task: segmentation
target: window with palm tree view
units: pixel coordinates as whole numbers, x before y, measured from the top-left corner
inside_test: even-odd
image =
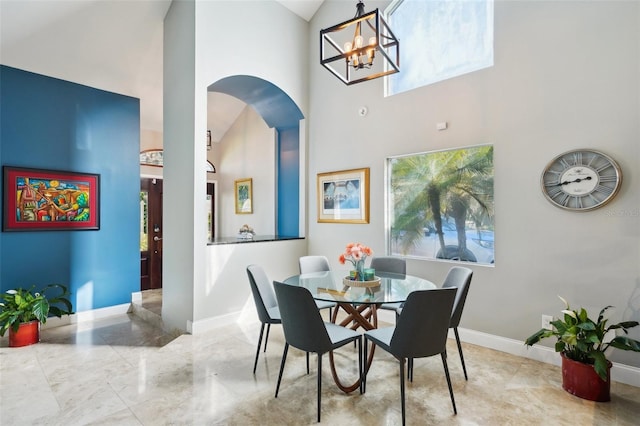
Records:
[[[493,145],[482,145],[451,150],[422,153],[387,158],[388,241],[390,254],[394,255],[430,259],[441,259],[484,264],[494,264],[494,189]]]

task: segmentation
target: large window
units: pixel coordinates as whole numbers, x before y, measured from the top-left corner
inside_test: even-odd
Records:
[[[467,148],[414,154],[387,158],[387,210],[388,248],[391,255],[430,259],[454,260],[487,264],[494,264],[493,148],[490,144]]]
[[[387,77],[387,95],[392,95],[488,67],[493,65],[493,0],[446,0],[436,1],[414,0],[397,0],[389,6],[387,14],[389,24],[400,43],[400,72]]]

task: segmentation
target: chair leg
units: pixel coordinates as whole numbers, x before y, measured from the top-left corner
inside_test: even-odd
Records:
[[[308,375],[310,371],[309,360],[309,356],[310,358],[309,352],[306,352],[306,359],[307,375]]]
[[[441,353],[441,357],[442,359],[445,372],[446,379],[448,384],[449,391],[453,407],[454,413],[455,414],[457,414],[457,411],[454,396],[452,387],[448,368],[446,360],[446,351]]]
[[[361,335],[358,339],[358,345],[359,365],[359,373],[360,377],[362,377],[363,367],[363,363],[364,361],[362,357],[362,337]],[[364,393],[363,392],[363,387],[362,382],[361,380],[360,387],[360,394]]]
[[[403,358],[399,360],[400,370],[400,383],[401,401],[402,423],[403,426],[405,425],[405,386],[404,369],[405,359]]]
[[[318,424],[321,420],[321,404],[322,374],[322,354],[318,353],[317,370],[317,418]]]
[[[266,323],[262,323],[256,353],[254,364],[253,373],[255,376],[259,354],[260,349],[262,341],[265,324]]]
[[[414,359],[412,358],[408,358],[407,375],[407,379],[409,379],[412,383],[413,381],[413,375]]]
[[[285,364],[288,351],[289,345],[288,343],[285,343],[280,369],[279,373],[279,377],[278,377],[275,395],[276,399],[277,398],[281,381]]]
[[[361,391],[363,394],[366,393],[366,378],[368,371],[367,365],[368,355],[368,339],[364,337],[363,354],[362,362],[361,381]]]
[[[265,341],[264,347],[264,351],[266,354],[267,346],[268,339],[269,337],[270,327],[271,323],[267,324],[267,329]]]
[[[464,360],[463,353],[459,336],[458,332],[457,327],[454,327],[454,332],[461,361],[462,366],[465,378],[465,380],[468,380],[466,368]]]

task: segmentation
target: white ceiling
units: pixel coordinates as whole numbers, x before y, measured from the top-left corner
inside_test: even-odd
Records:
[[[162,60],[163,20],[172,0],[0,0],[0,63],[9,66],[141,99],[141,128],[162,131]],[[216,122],[210,125],[216,128],[214,140],[218,140],[245,105],[227,97],[218,99],[214,104],[216,110],[210,114]],[[278,0],[281,4],[308,21],[316,12],[323,0]],[[231,101],[225,108],[224,101]]]
[[[310,21],[313,16],[320,7],[324,0],[275,0],[277,1],[290,10],[307,21]]]

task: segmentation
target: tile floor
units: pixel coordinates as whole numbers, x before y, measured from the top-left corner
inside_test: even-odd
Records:
[[[304,425],[316,423],[316,373],[312,356],[312,373],[306,376],[304,354],[294,349],[290,350],[278,399],[274,394],[283,345],[282,328],[273,326],[266,354],[261,352],[256,375],[251,374],[260,323],[251,322],[222,327],[202,335],[169,335],[152,323],[130,313],[97,321],[42,330],[40,344],[22,348],[7,348],[7,336],[0,340],[0,425]],[[458,411],[454,416],[439,356],[415,361],[414,383],[407,383],[407,425],[640,425],[640,388],[613,382],[611,403],[596,403],[579,399],[562,390],[558,367],[463,343],[469,378],[465,382],[454,340],[449,342],[449,363]],[[401,421],[397,360],[378,350],[369,375],[366,394],[343,394],[334,384],[328,362],[323,363],[322,423],[346,425],[400,425]],[[336,353],[337,368],[344,380],[354,379],[357,371],[355,349],[349,345]]]

